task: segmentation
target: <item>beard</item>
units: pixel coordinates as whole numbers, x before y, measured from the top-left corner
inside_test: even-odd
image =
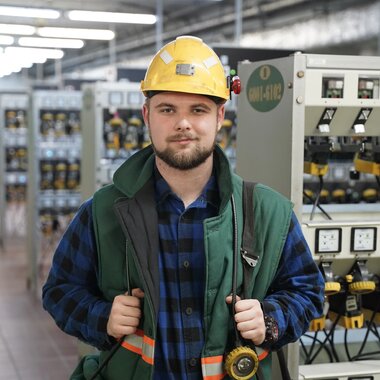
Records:
[[[176,169],[183,170],[188,170],[193,169],[199,166],[205,162],[213,153],[216,142],[216,138],[213,144],[209,147],[200,147],[199,145],[195,145],[194,149],[189,152],[181,151],[177,151],[169,147],[162,150],[158,150],[155,146],[152,140],[152,145],[156,155],[169,166]],[[181,134],[173,137],[170,139],[178,139],[186,137],[192,137],[185,134]]]

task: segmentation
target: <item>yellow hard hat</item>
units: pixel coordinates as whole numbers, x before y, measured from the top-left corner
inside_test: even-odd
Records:
[[[214,51],[199,38],[192,36],[180,36],[173,41],[167,44],[154,56],[152,61],[149,66],[144,79],[141,83],[141,89],[146,97],[150,91],[170,91],[181,92],[205,95],[216,97],[226,100],[230,98],[230,91],[224,69],[218,57]]]

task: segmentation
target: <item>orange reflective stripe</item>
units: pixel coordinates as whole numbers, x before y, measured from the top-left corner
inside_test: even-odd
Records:
[[[206,380],[220,380],[224,378],[225,374],[223,362],[223,355],[217,355],[219,356],[207,357],[201,358],[202,369],[203,379]]]
[[[121,345],[122,347],[139,355],[141,355],[142,359],[149,364],[153,365],[154,361],[154,353],[155,341],[151,338],[145,335],[142,330],[138,330],[133,334],[127,335]]]
[[[130,351],[134,352],[140,355],[142,354],[142,349],[135,346],[125,341],[122,341],[124,342],[120,345],[123,347],[129,350]]]
[[[224,373],[222,374],[217,375],[203,376],[203,380],[220,380],[224,378],[226,374]]]
[[[155,364],[154,363],[154,359],[143,354],[142,355],[142,359],[147,363],[151,365]]]
[[[221,355],[212,357],[201,358],[201,363],[204,364],[220,363],[223,362],[223,355]]]
[[[143,337],[144,344],[145,343],[153,347],[154,347],[155,343],[155,341],[151,338],[145,335]]]
[[[261,361],[266,358],[269,354],[269,350],[265,350],[260,348],[256,348],[256,352],[258,356],[258,360]]]

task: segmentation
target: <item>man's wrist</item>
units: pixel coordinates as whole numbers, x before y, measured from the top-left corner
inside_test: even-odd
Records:
[[[261,346],[265,347],[269,347],[276,343],[278,340],[278,325],[274,318],[271,316],[264,313],[264,320],[266,332],[265,334],[265,338]]]

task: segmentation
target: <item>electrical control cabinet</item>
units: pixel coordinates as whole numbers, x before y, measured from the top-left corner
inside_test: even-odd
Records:
[[[112,182],[112,177],[117,168],[130,156],[150,143],[148,130],[143,121],[141,110],[144,101],[144,97],[140,90],[140,84],[128,82],[99,82],[82,86],[83,98],[83,108],[81,114],[83,129],[83,137],[86,143],[83,147],[83,167],[86,173],[82,182],[82,198],[87,199],[99,188]]]
[[[288,57],[264,61],[239,63],[238,72],[242,82],[242,91],[238,100],[237,173],[248,180],[265,183],[286,196],[294,203],[294,210],[300,222],[312,254],[326,281],[325,293],[326,299],[324,315],[310,326],[316,336],[318,330],[326,336],[324,350],[336,347],[327,347],[329,331],[336,328],[351,329],[363,328],[366,317],[365,311],[379,315],[374,306],[380,303],[380,248],[379,244],[380,214],[380,57],[368,57],[307,54],[297,53]],[[292,378],[298,378],[299,345],[288,345],[287,361]],[[318,379],[318,364],[311,364],[313,354],[306,357],[309,366],[305,366],[316,377],[301,377]],[[344,362],[348,358],[333,353],[330,366]],[[357,356],[347,354],[353,360]]]
[[[25,207],[27,178],[27,137],[28,123],[27,119],[28,99],[28,93],[1,93],[0,96],[0,245],[5,247],[5,241],[7,236],[22,237],[26,236],[26,230],[25,217],[26,219]]]
[[[45,91],[41,90],[32,92],[30,99],[29,112],[29,159],[28,176],[29,180],[27,197],[28,225],[27,233],[28,239],[28,251],[29,265],[28,284],[31,289],[39,292],[51,265],[51,259],[57,244],[70,220],[80,205],[81,156],[82,146],[82,137],[80,115],[80,111],[82,107],[82,95],[80,91]]]

